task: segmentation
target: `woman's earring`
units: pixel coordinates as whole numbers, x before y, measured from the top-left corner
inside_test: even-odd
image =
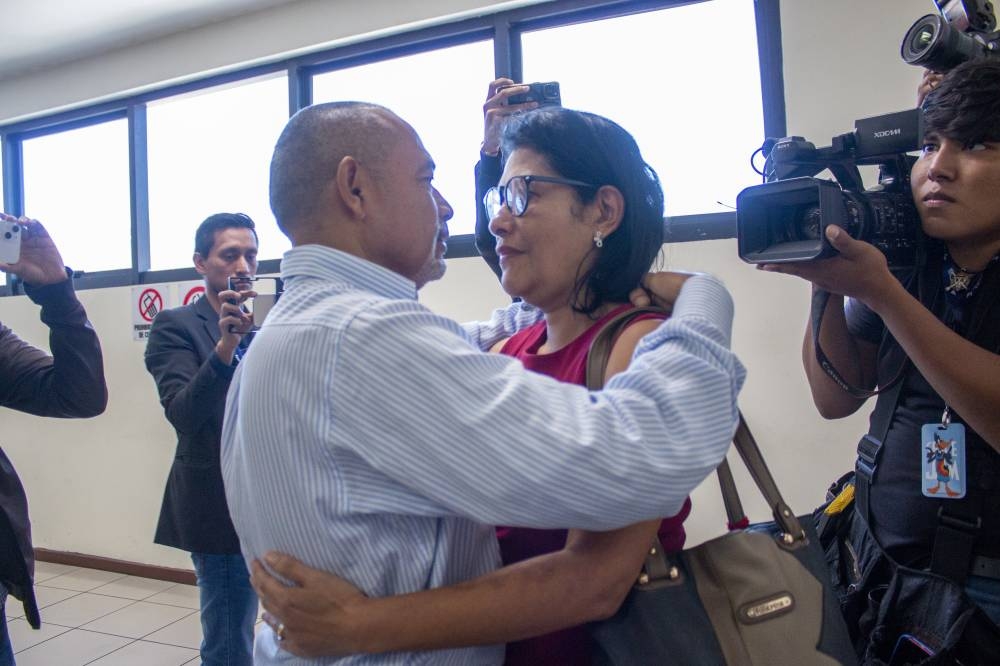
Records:
[[[598,248],[602,248],[604,243],[603,242],[602,233],[599,231],[595,231],[593,241],[594,245]]]

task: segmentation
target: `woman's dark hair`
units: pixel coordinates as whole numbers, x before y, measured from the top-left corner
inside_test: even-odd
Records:
[[[664,197],[657,174],[644,160],[633,137],[616,123],[598,115],[556,107],[547,107],[512,116],[506,124],[501,141],[502,154],[509,156],[515,149],[528,149],[542,156],[559,176],[599,186],[612,185],[622,193],[625,202],[623,218],[617,229],[604,240],[595,262],[591,268],[578,274],[573,309],[590,315],[606,302],[628,302],[629,293],[638,286],[642,277],[650,268],[663,243]],[[589,204],[596,195],[596,189],[580,187],[577,191],[582,201]]]
[[[215,241],[216,232],[230,228],[247,228],[253,233],[254,239],[258,242],[254,221],[247,215],[242,213],[217,213],[206,218],[198,227],[195,237],[195,252],[203,257],[207,258],[213,248]]]
[[[968,145],[983,141],[1000,142],[1000,60],[991,58],[966,61],[945,74],[939,86],[927,95],[923,104],[924,122],[924,132],[936,134]]]

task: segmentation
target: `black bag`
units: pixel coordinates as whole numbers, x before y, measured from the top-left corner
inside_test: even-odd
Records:
[[[940,665],[963,664],[967,666],[1000,664],[1000,629],[967,597],[962,586],[944,576],[900,565],[886,555],[851,501],[831,516],[821,506],[814,514],[834,587],[861,663],[872,666],[903,664]],[[840,495],[844,487],[851,486],[853,474],[831,487],[831,495]]]
[[[856,664],[852,646],[827,574],[826,563],[814,532],[811,516],[801,522],[785,504],[742,416],[733,442],[774,515],[776,523],[739,530],[680,553],[666,554],[655,540],[638,581],[615,616],[591,626],[596,649],[594,664],[632,665],[661,664],[795,665]],[[609,321],[593,340],[588,357],[587,386],[599,389],[614,338],[637,314],[657,310],[636,307]],[[724,460],[717,470],[730,527],[747,523],[728,463]]]

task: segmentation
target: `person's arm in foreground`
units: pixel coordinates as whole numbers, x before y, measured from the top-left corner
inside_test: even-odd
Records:
[[[9,328],[0,325],[0,404],[17,410],[48,417],[92,417],[102,413],[107,405],[107,391],[100,343],[82,305],[77,298],[58,250],[42,225],[36,221],[21,218],[24,227],[20,260],[15,264],[0,264],[0,270],[18,275],[23,281],[26,293],[32,301],[41,306],[41,319],[50,329],[49,339],[50,355],[18,338]],[[1,214],[6,219],[13,220],[17,218]]]
[[[853,239],[832,225],[828,230],[828,237],[841,256],[821,261],[795,264],[770,265],[765,269],[800,276],[829,291],[857,298],[879,315],[916,367],[949,406],[961,414],[967,425],[975,430],[996,450],[1000,450],[1000,382],[995,381],[1000,374],[1000,356],[978,346],[951,330],[910,294],[889,272],[884,255],[871,245]]]
[[[267,563],[278,575],[296,585],[288,588],[255,561],[251,579],[266,611],[265,620],[273,627],[283,623],[283,649],[301,656],[326,656],[363,652],[414,651],[510,642],[609,617],[617,610],[634,582],[661,521],[652,520],[609,532],[570,531],[564,549],[523,561],[461,584],[399,596],[369,599],[339,577],[307,567],[288,555],[268,554]],[[656,321],[641,321],[629,327],[616,342],[607,367],[608,378],[624,369],[641,337],[655,328]]]
[[[627,370],[612,378],[603,391],[593,392],[526,371],[516,359],[474,351],[457,325],[412,302],[377,304],[356,316],[338,340],[339,353],[331,373],[331,403],[339,432],[353,433],[345,445],[364,441],[354,453],[425,500],[412,503],[412,512],[421,515],[458,515],[489,524],[606,530],[677,513],[692,489],[718,465],[729,446],[737,417],[736,396],[746,373],[729,348],[733,300],[718,280],[700,274],[684,281],[670,318],[642,339]],[[356,511],[366,511],[366,497],[354,498]],[[399,446],[396,434],[405,433],[406,447]],[[384,409],[386,405],[407,405],[407,409]]]

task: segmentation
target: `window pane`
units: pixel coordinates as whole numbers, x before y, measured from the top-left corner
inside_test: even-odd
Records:
[[[601,114],[615,120],[634,135],[647,161],[658,173],[664,186],[668,216],[731,210],[737,193],[746,186],[760,182],[749,166],[750,155],[763,142],[764,132],[753,0],[717,0],[618,18],[525,33],[522,40],[525,81],[560,81],[563,105]]]
[[[280,257],[291,245],[276,227],[268,202],[268,181],[269,163],[275,142],[288,118],[287,76],[283,75],[214,88],[149,104],[147,109],[151,266],[155,270],[191,266],[195,228],[209,215],[220,212],[244,212],[256,221],[262,259]]]
[[[66,264],[77,270],[89,272],[131,268],[131,217],[130,206],[127,120],[121,119],[23,141],[24,189],[24,212],[28,216],[42,221],[55,241]]]
[[[475,225],[474,180],[473,169],[478,158],[483,132],[482,105],[494,71],[492,41],[484,41],[441,49],[317,75],[313,84],[313,100],[317,102],[358,100],[380,104],[391,109],[415,128],[436,164],[435,185],[454,208],[454,216],[449,225],[451,235],[473,234]]]

